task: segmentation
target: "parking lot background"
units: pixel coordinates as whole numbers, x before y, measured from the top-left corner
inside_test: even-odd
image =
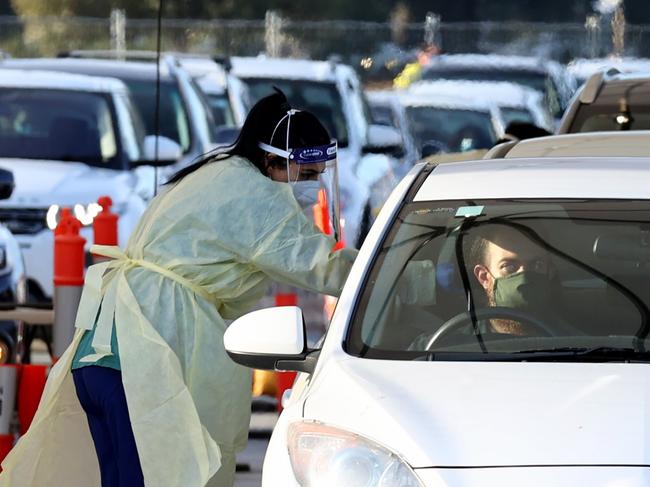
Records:
[[[265,53],[277,57],[306,57],[314,59],[327,59],[333,56],[356,67],[363,78],[389,76],[400,61],[400,55],[411,53],[424,42],[437,45],[445,53],[467,52],[538,56],[565,62],[577,57],[595,57],[611,55],[650,56],[650,25],[627,25],[624,16],[608,15],[590,15],[581,23],[507,22],[445,22],[433,13],[418,21],[367,22],[363,21],[293,21],[269,10],[264,20],[214,20],[162,19],[162,50],[194,53],[222,57]],[[143,19],[127,18],[123,10],[114,10],[108,18],[70,17],[30,17],[0,16],[0,48],[13,57],[49,56],[77,49],[155,50],[157,42],[157,20],[152,18]],[[354,42],[339,42],[353,36]]]

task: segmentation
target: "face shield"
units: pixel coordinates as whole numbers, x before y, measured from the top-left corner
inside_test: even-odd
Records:
[[[311,208],[315,206],[314,213],[317,226],[325,233],[333,235],[336,241],[341,240],[339,194],[337,164],[337,142],[333,139],[326,145],[296,148],[289,148],[289,135],[291,128],[291,118],[298,110],[291,110],[278,123],[271,138],[273,140],[277,127],[288,117],[286,143],[286,147],[281,149],[259,141],[258,146],[265,151],[286,159],[287,182],[291,185],[297,201],[304,208]]]

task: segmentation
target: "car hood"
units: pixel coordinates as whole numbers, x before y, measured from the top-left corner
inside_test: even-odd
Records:
[[[424,362],[347,359],[337,362],[332,360],[315,376],[305,405],[304,416],[359,433],[402,455],[412,467],[516,466],[533,465],[650,465],[650,364],[511,363],[481,362]]]
[[[8,158],[0,158],[0,167],[13,171],[15,185],[15,189],[10,199],[0,202],[0,206],[11,207],[48,207],[52,204],[64,205],[85,204],[96,202],[98,197],[104,195],[109,195],[116,204],[127,199],[128,195],[128,188],[134,184],[133,175],[126,171],[119,171],[92,167],[82,163]]]

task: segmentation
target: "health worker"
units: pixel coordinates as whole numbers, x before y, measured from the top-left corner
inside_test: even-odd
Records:
[[[337,219],[336,144],[314,114],[292,109],[279,91],[259,101],[250,112],[235,144],[177,173],[148,207],[124,250],[117,247],[94,246],[92,252],[111,259],[89,267],[76,320],[77,331],[72,344],[53,367],[31,428],[3,462],[0,486],[83,486],[222,487],[234,485],[235,455],[246,446],[251,408],[251,372],[231,361],[223,348],[223,334],[229,322],[247,312],[265,293],[270,280],[337,297],[357,252],[351,249],[333,250],[336,239],[319,231],[305,210],[315,203],[321,189],[327,197],[333,224]]]

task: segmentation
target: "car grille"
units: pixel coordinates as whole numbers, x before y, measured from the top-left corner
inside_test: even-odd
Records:
[[[35,234],[47,228],[46,219],[47,209],[35,208],[0,208],[0,222],[4,223],[11,232],[16,235]]]

